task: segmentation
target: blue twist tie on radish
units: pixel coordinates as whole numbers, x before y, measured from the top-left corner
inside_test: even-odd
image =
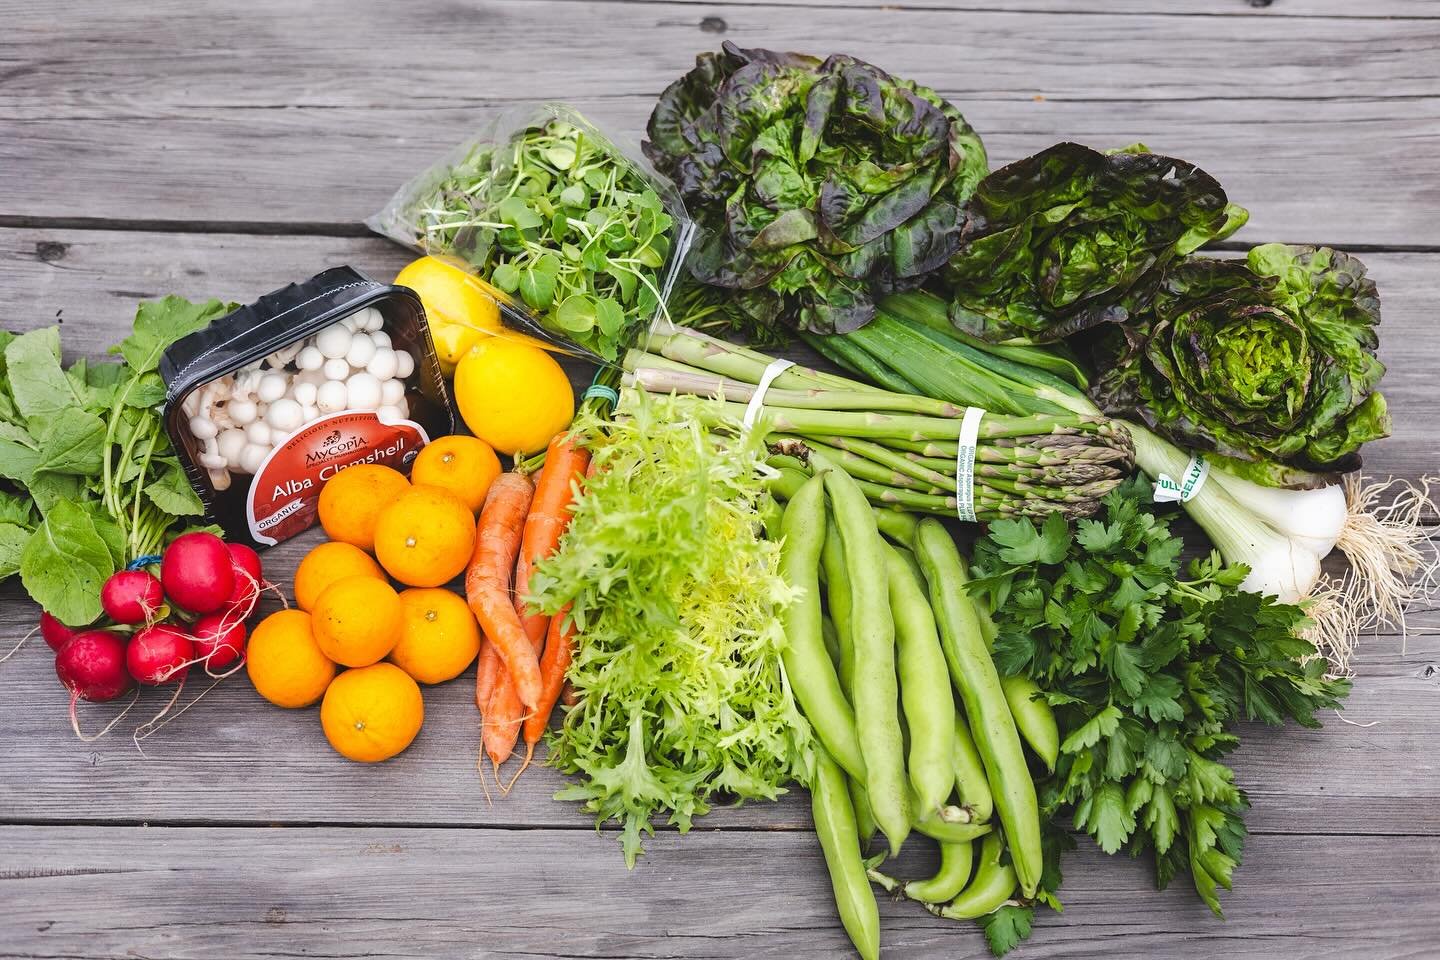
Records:
[[[146,555],[134,559],[127,564],[124,569],[128,571],[138,570],[150,565],[160,563],[163,558],[161,555]]]

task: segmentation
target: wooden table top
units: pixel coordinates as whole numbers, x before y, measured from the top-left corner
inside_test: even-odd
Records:
[[[1384,299],[1383,356],[1396,436],[1368,447],[1367,473],[1415,478],[1435,468],[1440,279],[1440,3],[1417,0],[910,0],[898,6],[858,0],[662,2],[284,0],[0,3],[0,328],[26,330],[60,321],[68,354],[98,356],[128,328],[136,300],[168,294],[245,300],[342,262],[388,280],[409,256],[360,224],[404,180],[477,127],[490,112],[520,99],[560,98],[637,141],[655,96],[701,52],[721,43],[854,54],[936,88],[965,111],[998,165],[1067,138],[1106,148],[1139,140],[1209,170],[1253,216],[1228,249],[1274,240],[1336,244],[1369,264]],[[510,796],[486,803],[476,778],[477,725],[467,680],[426,689],[426,725],[411,750],[377,767],[345,762],[324,743],[315,710],[282,711],[262,702],[242,676],[225,683],[137,750],[127,735],[84,744],[71,735],[48,651],[37,639],[0,667],[0,957],[846,957],[804,794],[715,812],[685,836],[661,828],[634,871],[625,870],[615,834],[553,796],[563,779],[546,767],[531,769]],[[1253,804],[1250,839],[1221,923],[1183,883],[1157,893],[1147,864],[1103,856],[1085,839],[1066,863],[1064,916],[1044,915],[1019,957],[1412,958],[1439,957],[1440,841],[1440,615],[1361,641],[1347,718],[1316,731],[1248,729],[1232,763]],[[881,906],[886,957],[985,957],[976,931],[888,901]],[[32,627],[38,612],[13,579],[0,588],[0,653]],[[265,554],[270,577],[284,582],[314,533]],[[906,865],[921,872],[929,852],[916,849]]]

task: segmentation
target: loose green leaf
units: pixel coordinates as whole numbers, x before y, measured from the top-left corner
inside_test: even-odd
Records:
[[[200,516],[204,514],[204,506],[181,468],[177,465],[168,465],[144,490],[145,496],[160,509],[171,516],[180,517]]]
[[[0,521],[0,581],[20,571],[22,551],[33,533],[30,529],[16,523]]]
[[[58,326],[28,332],[15,338],[5,347],[6,371],[9,378],[9,390],[19,414],[36,431],[65,410],[83,404],[86,398],[78,394],[60,366],[60,343]]]
[[[978,922],[981,927],[992,955],[1002,957],[1030,936],[1034,912],[1033,908],[1010,905],[1005,905],[992,913],[980,918]]]
[[[99,475],[104,451],[105,424],[98,415],[73,407],[65,409],[49,420],[39,436],[39,458],[32,469],[85,477]]]
[[[165,349],[179,338],[204,328],[229,311],[227,305],[214,299],[200,303],[192,303],[178,296],[170,295],[156,301],[142,302],[137,309],[133,332],[114,349],[124,358],[133,376],[139,376],[156,370]]]
[[[111,551],[92,518],[81,506],[69,501],[60,501],[53,506],[23,548],[20,558],[20,575],[27,592],[43,608],[64,623],[78,625],[91,623],[99,618],[102,612],[99,600],[100,585],[117,569]]]

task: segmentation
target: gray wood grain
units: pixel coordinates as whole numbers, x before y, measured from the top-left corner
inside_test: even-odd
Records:
[[[1434,0],[1369,0],[1361,4],[1350,0],[1194,0],[1181,4],[1159,0],[981,0],[907,0],[901,5],[884,0],[786,0],[786,6],[817,8],[852,7],[883,11],[905,8],[967,12],[1007,11],[1046,14],[1159,14],[1178,17],[1301,17],[1415,19],[1432,19],[1440,16]],[[704,7],[717,8],[748,5],[748,0],[675,0]],[[618,0],[631,3],[654,3],[666,0]],[[592,0],[564,0],[583,4]]]
[[[245,300],[340,262],[388,279],[409,255],[358,227],[395,187],[497,110],[522,98],[566,98],[609,127],[638,138],[656,92],[718,42],[853,53],[943,90],[980,129],[997,164],[1066,138],[1107,146],[1138,140],[1206,166],[1254,216],[1237,241],[1309,241],[1401,251],[1365,253],[1386,303],[1382,353],[1397,435],[1368,448],[1368,470],[1413,478],[1435,470],[1434,305],[1440,297],[1433,158],[1440,140],[1440,3],[1435,0],[1192,0],[789,0],[776,4],[734,0],[417,0],[402,8],[353,0],[32,4],[0,0],[0,327],[25,330],[60,320],[70,355],[97,356],[126,329],[137,299],[171,293]],[[48,650],[36,639],[0,669],[0,957],[374,956],[379,957],[823,957],[847,955],[802,795],[711,814],[690,837],[662,828],[636,871],[626,874],[612,829],[597,835],[577,807],[550,799],[563,778],[544,766],[530,770],[510,796],[486,803],[475,776],[476,720],[466,680],[426,689],[427,723],[414,747],[392,762],[370,767],[342,760],[325,745],[315,710],[282,711],[262,702],[240,674],[146,741],[143,757],[124,734],[90,745],[72,739]],[[1087,840],[1067,863],[1066,914],[1046,917],[1020,957],[1203,957],[1412,960],[1436,956],[1433,911],[1440,894],[1440,611],[1415,617],[1410,635],[1365,638],[1347,718],[1316,731],[1246,729],[1232,764],[1252,800],[1252,837],[1222,924],[1184,888],[1155,893],[1145,864],[1101,856]],[[978,934],[889,901],[881,905],[887,956],[986,957]],[[13,581],[0,587],[0,655],[28,630],[38,613]],[[267,572],[284,585],[314,534],[266,553]],[[930,868],[931,851],[910,843],[900,870],[915,876]],[[92,730],[114,707],[82,705]],[[136,713],[162,705],[153,690]]]
[[[17,957],[233,958],[238,953],[264,957],[485,958],[551,957],[674,958],[848,956],[816,844],[807,834],[695,834],[658,837],[632,874],[606,839],[584,831],[413,830],[384,827],[332,829],[16,828],[0,828],[0,954]],[[1084,847],[1067,860],[1063,917],[1045,916],[1020,958],[1234,958],[1238,960],[1420,960],[1434,956],[1430,923],[1440,890],[1440,838],[1252,837],[1221,923],[1185,888],[1155,892],[1144,865]],[[880,906],[886,956],[977,960],[988,955],[976,928],[931,917],[913,904],[884,901]],[[915,876],[929,868],[929,855],[903,857],[900,869]]]
[[[83,17],[57,18],[50,9],[8,0],[0,5],[0,62],[8,63],[0,107],[0,216],[350,224],[373,211],[401,181],[475,128],[490,109],[518,98],[566,97],[619,131],[638,137],[656,93],[719,39],[702,5],[653,3],[419,2],[398,19],[378,5],[261,0],[243,5],[181,2],[96,6]],[[1440,33],[1437,21],[1324,17],[1117,15],[1098,12],[1038,14],[998,10],[824,9],[742,4],[723,8],[724,37],[743,44],[854,52],[943,90],[983,132],[996,162],[1013,159],[1067,137],[1111,147],[1139,139],[1205,166],[1255,212],[1250,237],[1414,246],[1433,243],[1426,185],[1440,130],[1440,84],[1427,66]],[[556,22],[582,41],[558,47],[555,33],[533,25]]]

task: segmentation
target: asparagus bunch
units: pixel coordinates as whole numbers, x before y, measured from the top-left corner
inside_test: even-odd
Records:
[[[818,452],[852,476],[873,503],[910,511],[955,516],[957,512],[957,460],[964,406],[911,393],[890,390],[797,365],[776,376],[763,398],[764,407],[756,426],[769,437],[773,466],[807,470],[809,454]],[[980,420],[973,470],[973,507],[978,520],[1060,513],[1072,517],[1093,515],[1104,496],[1134,470],[1134,448],[1128,431],[1115,421],[1092,415],[988,413]],[[684,393],[717,398],[714,415],[741,419],[773,357],[686,328],[652,336],[648,351],[630,350],[625,358],[626,386],[658,393]]]

